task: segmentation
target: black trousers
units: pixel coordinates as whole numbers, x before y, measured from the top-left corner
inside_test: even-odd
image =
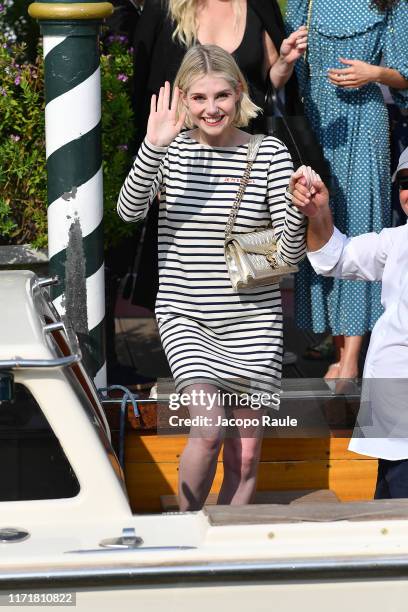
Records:
[[[375,499],[408,498],[408,459],[403,459],[395,461],[379,459],[377,481],[375,495]]]

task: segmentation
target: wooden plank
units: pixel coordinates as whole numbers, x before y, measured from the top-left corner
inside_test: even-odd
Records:
[[[342,438],[332,437],[330,438],[295,438],[277,439],[265,438],[262,447],[261,461],[281,461],[332,459],[371,460],[368,457],[347,451],[349,438]],[[137,462],[178,462],[187,441],[187,436],[171,436],[141,435],[134,431],[129,431],[126,435],[126,447],[125,460],[130,463]],[[222,458],[221,453],[220,452],[219,462]]]
[[[322,503],[303,504],[286,506],[282,505],[208,506],[204,510],[208,517],[210,524],[214,526],[239,525],[268,524],[272,522],[289,523],[303,521],[324,522],[336,520],[359,521],[376,520],[408,520],[408,505],[407,500],[377,500],[371,501],[338,504]]]
[[[377,460],[329,460],[308,461],[260,462],[257,491],[317,489],[332,489],[341,501],[362,500],[372,499],[374,490],[377,468]],[[136,512],[145,511],[160,511],[160,496],[175,494],[177,490],[178,470],[178,463],[169,462],[167,463],[128,463],[126,467],[126,480],[132,509]],[[211,492],[217,493],[221,485],[223,473],[223,465],[219,463]]]
[[[317,503],[340,503],[335,493],[329,490],[307,490],[301,491],[257,491],[253,504],[280,504]],[[164,495],[160,498],[163,511],[179,511],[177,495]],[[211,492],[205,503],[205,506],[217,504],[218,495]]]

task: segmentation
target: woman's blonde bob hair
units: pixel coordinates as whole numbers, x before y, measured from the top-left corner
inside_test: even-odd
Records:
[[[214,74],[226,80],[235,91],[239,88],[241,89],[241,95],[236,104],[236,114],[232,125],[238,127],[243,127],[247,126],[250,120],[254,118],[263,110],[253,103],[249,96],[247,83],[242,73],[231,54],[216,45],[198,45],[192,47],[186,52],[175,79],[174,86],[179,88],[183,94],[186,94],[194,81],[208,74]],[[185,124],[186,127],[191,128],[195,127],[187,113]],[[181,96],[179,104],[179,113],[184,102]]]

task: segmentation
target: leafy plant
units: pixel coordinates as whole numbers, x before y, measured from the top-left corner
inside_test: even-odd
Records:
[[[47,215],[44,103],[44,83],[43,62],[40,54],[34,62],[27,61],[27,45],[11,40],[4,32],[0,38],[0,244],[20,244],[29,242],[36,247],[45,247],[47,243]],[[124,224],[116,215],[116,203],[119,191],[131,163],[128,142],[133,131],[133,121],[129,86],[132,67],[132,56],[123,37],[112,37],[107,39],[101,55],[103,171],[104,178],[105,246],[117,244],[123,236],[132,234],[134,228],[129,224]]]
[[[46,245],[46,179],[45,162],[43,71],[42,62],[38,60],[31,64],[25,61],[25,45],[6,41],[5,35],[0,35],[0,226],[0,244],[30,242],[38,248]]]
[[[25,44],[25,59],[34,62],[37,56],[37,48],[40,35],[40,31],[38,21],[30,17],[27,10],[30,3],[25,0],[0,0],[0,30],[6,34],[9,40],[15,41]]]
[[[123,237],[131,235],[134,231],[132,224],[126,224],[119,220],[116,210],[117,199],[122,184],[131,164],[131,159],[129,150],[130,142],[133,132],[133,116],[130,93],[130,76],[133,70],[132,49],[127,48],[127,40],[125,36],[113,35],[105,38],[104,50],[101,56],[102,108],[102,136],[103,158],[104,194],[104,214],[105,242],[115,247]]]

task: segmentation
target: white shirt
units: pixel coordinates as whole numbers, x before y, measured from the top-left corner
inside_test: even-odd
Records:
[[[356,427],[348,449],[367,455],[392,460],[408,458],[408,223],[400,227],[382,230],[379,234],[369,233],[349,239],[336,228],[330,240],[318,251],[308,252],[309,261],[317,273],[344,279],[372,281],[382,281],[382,291],[381,300],[385,310],[373,329],[364,369],[363,378],[362,400],[358,420],[360,427]]]

